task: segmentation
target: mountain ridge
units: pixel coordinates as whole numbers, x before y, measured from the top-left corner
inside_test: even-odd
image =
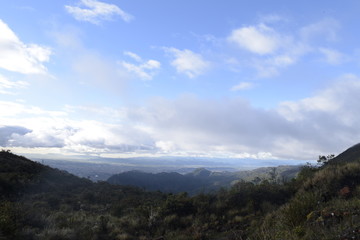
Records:
[[[192,195],[202,192],[208,192],[215,191],[223,187],[229,188],[235,183],[239,181],[254,181],[258,183],[264,180],[269,180],[281,182],[288,181],[295,177],[300,170],[301,166],[282,165],[277,167],[263,167],[252,170],[229,172],[210,171],[205,168],[199,168],[189,173],[181,174],[175,172],[149,173],[138,171],[130,171],[112,175],[107,181],[112,184],[136,186],[147,190],[154,191],[170,192],[173,193],[186,192]],[[269,175],[274,174],[273,177]]]

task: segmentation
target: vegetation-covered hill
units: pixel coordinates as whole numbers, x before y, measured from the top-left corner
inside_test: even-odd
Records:
[[[359,146],[355,146],[351,151],[347,151],[320,167],[304,166],[296,178],[289,182],[279,182],[274,178],[257,182],[238,181],[230,189],[221,189],[213,193],[189,196],[185,193],[169,194],[158,192],[148,192],[137,188],[112,185],[105,182],[93,183],[85,179],[81,179],[67,173],[41,165],[6,151],[0,152],[0,239],[51,240],[69,239],[74,240],[140,239],[144,240],[163,239],[175,240],[186,239],[228,239],[269,240],[360,239],[360,168],[359,155],[353,153]],[[205,177],[210,174],[201,170],[193,174]]]
[[[356,239],[360,239],[360,144],[357,144],[329,161],[319,168],[308,166],[304,168],[298,177],[297,181],[297,191],[293,198],[274,212],[266,216],[259,231],[258,239],[340,239],[345,240]]]
[[[111,176],[107,181],[112,184],[136,186],[147,190],[174,193],[186,192],[191,195],[202,193],[208,193],[216,191],[223,187],[230,188],[235,183],[243,180],[258,183],[264,180],[283,182],[289,181],[294,178],[301,168],[301,166],[280,166],[276,167],[265,167],[247,171],[229,172],[212,172],[203,168],[199,168],[190,173],[183,175],[175,172],[167,173],[164,172],[155,174],[136,171],[131,171],[125,172]]]

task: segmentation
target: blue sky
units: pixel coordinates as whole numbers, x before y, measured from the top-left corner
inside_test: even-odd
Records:
[[[115,157],[156,156],[246,157],[263,159],[315,159],[320,154],[337,153],[360,141],[360,71],[360,50],[358,25],[360,5],[359,1],[297,1],[222,1],[206,0],[190,1],[98,0],[36,1],[14,0],[0,2],[0,146],[21,154],[47,154]]]

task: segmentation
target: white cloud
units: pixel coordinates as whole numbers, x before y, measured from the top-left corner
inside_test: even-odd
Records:
[[[125,12],[117,6],[113,4],[110,4],[99,1],[93,0],[81,0],[78,6],[74,6],[66,5],[65,7],[68,12],[76,19],[80,21],[86,21],[94,24],[98,24],[104,20],[111,20],[115,16],[120,16],[124,21],[128,22],[132,20],[133,16]]]
[[[43,63],[48,62],[52,51],[48,48],[34,44],[26,44],[20,41],[20,40],[13,31],[9,28],[7,24],[0,19],[0,33],[1,31],[0,40],[0,67],[9,71],[18,72],[24,74],[45,74],[47,70]]]
[[[210,62],[206,61],[201,55],[193,52],[187,49],[181,50],[174,48],[164,48],[167,52],[172,54],[174,58],[174,59],[171,63],[171,65],[175,67],[178,73],[182,73],[186,75],[190,78],[193,78],[203,74],[207,71],[210,66]]]
[[[337,33],[340,28],[340,25],[338,21],[329,17],[318,22],[307,25],[300,29],[300,35],[304,41],[308,41],[317,39],[329,41],[336,41],[338,38]]]
[[[117,62],[129,72],[134,74],[138,77],[143,80],[152,80],[152,79],[156,73],[157,70],[161,68],[161,63],[155,60],[151,59],[147,61],[143,61],[141,57],[134,53],[130,52],[124,52],[124,55],[128,56],[138,62],[138,64],[135,64],[124,61]]]
[[[347,60],[346,59],[345,55],[338,51],[333,49],[323,48],[319,48],[319,50],[325,57],[325,61],[330,64],[335,65],[337,65],[342,63]]]
[[[240,83],[234,86],[229,90],[234,91],[238,91],[250,89],[254,87],[254,84],[250,82],[240,82]]]
[[[142,62],[143,61],[141,57],[138,55],[134,53],[129,51],[125,51],[124,54],[125,55],[130,57],[136,61],[138,62]]]
[[[172,100],[158,98],[148,101],[147,105],[118,110],[98,107],[69,108],[79,114],[78,109],[89,112],[85,121],[78,117],[74,118],[70,110],[66,113],[52,112],[24,104],[0,101],[0,120],[3,133],[0,143],[13,147],[40,148],[52,148],[61,153],[94,153],[159,154],[201,156],[248,156],[260,158],[276,158],[313,160],[320,154],[338,153],[360,140],[360,130],[358,126],[360,119],[360,77],[348,75],[339,78],[334,84],[323,89],[313,96],[296,101],[284,102],[277,107],[269,110],[254,107],[241,98],[203,99],[189,94]],[[108,123],[108,115],[116,114],[119,120]],[[91,115],[100,115],[96,121]]]
[[[0,75],[0,94],[14,94],[13,89],[23,88],[28,86],[28,83],[23,81],[10,81],[6,78],[4,76]]]
[[[234,156],[246,153],[252,156],[262,152],[271,153],[273,157],[288,159],[300,159],[315,160],[319,154],[337,153],[354,144],[360,139],[360,131],[358,127],[360,120],[360,79],[352,75],[342,77],[333,85],[322,90],[314,96],[296,101],[283,103],[277,108],[266,110],[255,108],[242,99],[226,99],[220,100],[202,99],[192,96],[184,96],[174,100],[156,99],[147,106],[139,109],[134,109],[130,116],[152,129],[151,136],[156,140],[158,147],[166,151],[178,151],[201,154],[210,153],[218,154],[222,152]]]
[[[291,35],[278,32],[261,22],[259,25],[244,27],[233,30],[231,34],[227,38],[227,40],[236,44],[247,51],[252,54],[247,61],[247,65],[257,70],[257,77],[266,78],[275,76],[279,74],[280,69],[287,67],[296,63],[298,59],[309,51],[309,47],[301,42],[295,41],[295,37]],[[278,16],[272,16],[277,19],[272,19],[276,22],[280,20]],[[242,58],[249,56],[245,54]]]
[[[124,123],[111,124],[102,121],[90,120],[74,120],[70,115],[71,113],[47,111],[40,108],[17,103],[7,102],[0,102],[0,121],[2,124],[0,127],[0,133],[4,133],[0,138],[0,143],[3,147],[28,148],[41,148],[44,152],[49,151],[49,148],[58,149],[57,152],[62,154],[67,153],[85,154],[89,153],[93,153],[97,154],[105,152],[110,153],[114,152],[118,153],[122,153],[126,152],[130,153],[146,151],[151,152],[156,148],[155,143],[149,136],[147,132],[142,130],[134,124],[128,125]],[[91,108],[90,113],[95,111],[99,114],[105,113],[110,114],[109,109],[99,109]],[[116,112],[115,110],[110,112]]]
[[[271,54],[275,52],[280,46],[280,40],[278,34],[271,28],[263,24],[259,24],[258,26],[252,26],[244,27],[233,30],[231,34],[228,38],[228,41],[232,42],[236,44],[240,47],[247,50],[260,55]]]
[[[271,77],[278,75],[280,69],[287,67],[293,64],[295,64],[299,57],[299,56],[288,53],[288,55],[284,54],[285,55],[276,55],[266,59],[257,59],[253,60],[252,66],[256,68],[258,73],[258,77],[264,78]]]
[[[321,47],[338,39],[338,31],[341,25],[334,19],[328,18],[291,31],[285,32],[279,31],[277,22],[284,19],[277,15],[268,15],[261,18],[261,22],[256,25],[248,26],[235,29],[232,32],[227,38],[228,41],[247,51],[242,54],[242,67],[246,66],[253,68],[257,71],[257,77],[264,78],[277,76],[280,72],[280,70],[296,64],[303,58],[311,53],[320,54],[325,57],[325,61],[331,64],[339,64],[347,60],[345,56],[335,49]],[[270,27],[264,23],[272,24]]]
[[[359,92],[360,94],[360,80],[357,76],[349,74],[341,77],[337,80],[337,82],[330,87],[323,90],[315,96],[303,99],[296,102],[284,102],[279,106],[279,111],[288,121],[301,121],[307,118],[313,114],[314,118],[317,115],[335,115],[331,118],[336,121],[341,120],[344,124],[349,121],[344,119],[350,119],[354,117],[346,117],[346,115],[352,114],[359,110],[355,104],[356,100],[360,100]]]

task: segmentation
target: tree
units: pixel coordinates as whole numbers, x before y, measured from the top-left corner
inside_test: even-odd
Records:
[[[319,155],[318,161],[317,159],[318,164],[322,165],[322,166],[327,164],[328,162],[334,158],[335,158],[335,155],[333,154],[331,154],[327,156],[321,155]]]

